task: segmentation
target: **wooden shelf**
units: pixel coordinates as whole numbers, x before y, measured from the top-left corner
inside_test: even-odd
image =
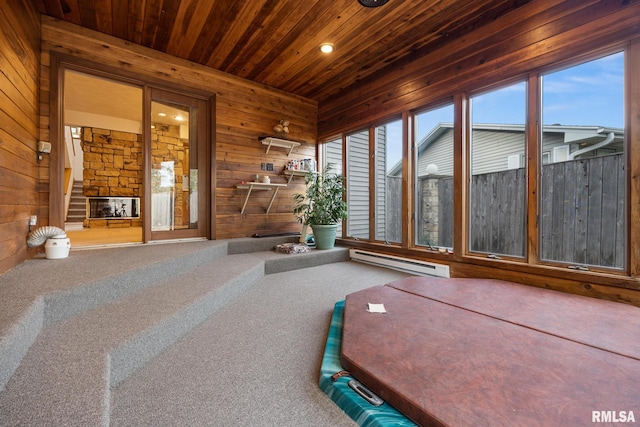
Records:
[[[254,182],[250,182],[236,185],[236,188],[241,189],[248,189],[248,190],[241,212],[241,216],[244,212],[248,201],[252,191],[266,191],[275,190],[272,196],[269,204],[265,213],[268,214],[280,188],[283,187],[287,187],[287,184],[269,183]]]
[[[306,176],[309,172],[310,171],[302,170],[285,170],[284,169],[283,174],[289,177],[287,183],[290,183],[294,176]],[[313,171],[314,174],[317,174],[317,172]]]
[[[293,141],[281,139],[273,137],[269,137],[262,139],[262,144],[267,146],[266,151],[267,155],[272,146],[277,147],[284,148],[288,150],[287,156],[289,156],[294,148],[300,146],[301,143]]]

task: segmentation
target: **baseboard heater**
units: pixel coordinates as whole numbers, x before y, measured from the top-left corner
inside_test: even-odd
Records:
[[[449,265],[439,264],[406,258],[355,249],[350,249],[350,256],[352,260],[386,267],[418,275],[435,276],[449,278],[450,276]]]

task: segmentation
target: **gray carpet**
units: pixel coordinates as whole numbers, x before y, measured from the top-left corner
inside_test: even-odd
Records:
[[[291,255],[277,254],[269,250],[278,239],[239,239],[228,241],[143,246],[71,253],[67,260],[33,259],[0,276],[0,425],[30,426],[157,425],[354,425],[320,390],[318,384],[319,367],[333,304],[354,290],[389,282],[407,274],[349,262],[346,249]]]
[[[319,368],[334,303],[353,291],[408,276],[402,273],[351,262],[344,262],[267,276],[232,303],[216,313],[195,330],[113,390],[111,396],[111,426],[351,426],[356,425],[318,387]]]

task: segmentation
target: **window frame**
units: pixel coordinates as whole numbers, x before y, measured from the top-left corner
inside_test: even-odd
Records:
[[[640,118],[640,105],[631,105],[632,94],[637,94],[640,100],[640,80],[631,82],[631,69],[640,72],[640,38],[562,59],[551,64],[532,68],[521,74],[473,89],[460,87],[454,93],[403,112],[403,206],[403,230],[401,247],[396,248],[370,238],[366,240],[354,239],[353,245],[372,249],[382,248],[396,254],[440,261],[496,268],[506,271],[528,271],[533,274],[554,277],[571,277],[576,280],[600,277],[598,281],[609,284],[621,277],[640,277],[640,256],[632,257],[632,241],[640,242],[640,212],[633,212],[630,207],[635,203],[640,203],[640,178],[634,180],[633,176],[640,176],[640,129],[630,128],[631,118]],[[626,228],[625,232],[627,260],[623,269],[590,267],[588,271],[569,269],[561,263],[541,260],[539,254],[540,239],[539,208],[540,171],[546,157],[553,154],[540,150],[541,132],[541,76],[546,73],[580,64],[612,54],[618,52],[625,52],[625,92],[624,110],[625,120],[626,210]],[[526,120],[525,124],[526,144],[524,158],[526,173],[525,209],[525,240],[524,257],[493,256],[468,250],[468,220],[469,214],[468,195],[471,121],[469,111],[470,95],[489,91],[519,81],[526,82]],[[415,115],[451,103],[453,99],[454,113],[454,234],[453,250],[445,253],[422,246],[416,246],[415,230],[416,212],[414,182],[418,167],[414,158]],[[398,115],[393,114],[367,127],[371,141],[375,124],[393,121]],[[373,207],[370,202],[370,237],[375,235],[373,217]],[[343,139],[353,130],[341,132]],[[638,225],[633,224],[634,219],[638,221]],[[374,192],[370,186],[370,196]],[[632,140],[637,142],[635,149]],[[634,158],[638,164],[634,167]]]
[[[370,157],[374,161],[369,163],[371,167],[370,186],[371,190],[370,197],[372,204],[371,221],[370,240],[374,242],[381,242],[387,245],[399,246],[406,240],[402,230],[403,222],[402,205],[404,205],[405,195],[402,189],[402,181],[404,178],[404,170],[403,155],[406,142],[403,136],[402,128],[404,123],[402,116],[397,118],[388,120],[370,127],[370,136],[372,139],[370,147]],[[400,241],[390,241],[387,239],[379,239],[378,232],[378,218],[377,218],[379,203],[378,199],[379,193],[379,180],[378,171],[379,163],[379,150],[378,129],[399,122],[400,126],[400,147],[402,151],[400,160],[401,168],[401,193],[400,198],[401,202],[401,211],[399,217],[401,220],[400,228],[401,232]],[[388,214],[387,205],[385,201],[385,216]],[[387,131],[385,142],[387,144],[389,140]],[[385,156],[389,152],[388,148],[385,148]],[[386,230],[385,237],[388,237]],[[385,223],[385,231],[387,225]],[[386,186],[384,190],[386,192]]]
[[[371,241],[374,224],[373,219],[374,206],[372,182],[372,171],[375,165],[372,161],[373,133],[373,129],[371,126],[362,128],[344,134],[344,146],[343,157],[345,166],[343,173],[346,180],[346,190],[347,210],[348,212],[343,233],[346,237],[354,240]],[[367,234],[366,238],[358,235],[354,236],[350,217],[352,212],[349,208],[350,191],[352,187],[349,187],[353,181],[351,173],[352,171],[352,158],[356,157],[350,149],[349,138],[353,135],[364,133],[367,132],[367,153],[365,156],[367,159],[366,169],[368,178],[367,183],[367,192],[361,194],[366,194],[368,207],[367,224],[366,223]]]
[[[530,184],[527,179],[530,173],[528,164],[525,160],[524,168],[523,211],[522,225],[523,252],[522,256],[509,254],[485,252],[471,249],[471,234],[471,191],[473,152],[473,136],[472,98],[510,87],[524,82],[524,128],[523,132],[524,140],[523,155],[525,159],[530,157],[531,137],[529,130],[532,126],[529,121],[529,113],[531,109],[531,87],[529,76],[525,75],[512,78],[469,93],[466,104],[464,106],[468,124],[464,130],[467,140],[465,157],[467,161],[464,166],[466,176],[465,183],[466,196],[464,202],[467,208],[465,218],[464,216],[466,235],[465,245],[463,251],[466,256],[471,257],[487,258],[493,260],[508,260],[516,262],[527,262],[529,254],[528,249],[529,207]]]
[[[638,42],[618,44],[600,49],[562,61],[540,69],[535,75],[538,84],[537,103],[538,113],[537,118],[538,138],[535,152],[540,158],[540,169],[536,171],[537,184],[535,191],[537,195],[536,203],[540,207],[536,213],[536,256],[535,265],[574,270],[583,272],[630,276],[633,275],[631,265],[632,261],[630,254],[632,239],[631,223],[632,219],[631,201],[632,189],[632,157],[630,139],[630,113],[631,107],[630,102],[631,80],[629,55],[633,45]],[[623,146],[625,172],[623,181],[625,186],[624,231],[624,259],[622,268],[577,263],[558,260],[543,259],[541,255],[542,251],[542,238],[543,228],[540,211],[542,203],[542,158],[544,154],[542,145],[543,141],[542,129],[544,125],[543,111],[543,76],[572,68],[613,55],[621,52],[624,56],[623,67],[624,76],[623,87],[623,129],[624,133]],[[555,151],[550,159],[553,164],[555,156]],[[636,53],[635,61],[639,62],[640,58]],[[570,153],[570,149],[566,150]]]
[[[417,181],[419,177],[419,155],[418,150],[419,138],[417,128],[419,126],[418,119],[419,115],[439,110],[450,106],[452,108],[453,138],[453,146],[452,150],[453,162],[453,206],[454,215],[455,217],[456,192],[455,184],[456,176],[456,160],[457,134],[455,115],[456,117],[456,102],[453,97],[449,97],[434,104],[411,111],[409,117],[412,123],[407,125],[412,131],[411,137],[407,140],[407,147],[408,158],[407,162],[410,166],[407,180],[408,192],[411,201],[409,207],[410,220],[407,226],[407,232],[404,236],[408,246],[412,249],[418,251],[424,251],[428,253],[452,253],[456,247],[456,234],[455,230],[457,225],[455,218],[453,221],[453,230],[452,243],[451,247],[447,247],[439,245],[422,245],[418,243],[417,218],[419,210],[417,204],[419,202],[418,198]]]

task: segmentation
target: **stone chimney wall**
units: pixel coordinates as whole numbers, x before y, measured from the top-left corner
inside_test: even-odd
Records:
[[[138,134],[95,128],[83,128],[82,135],[83,151],[84,155],[83,162],[83,192],[85,196],[108,196],[141,197],[143,178],[143,172],[142,135]]]
[[[144,164],[142,134],[137,134],[105,129],[85,127],[82,131],[83,163],[83,194],[87,197],[143,197]],[[173,162],[174,184],[172,196],[175,226],[189,225],[188,196],[183,196],[183,174],[189,173],[189,150],[188,139],[180,139],[180,127],[155,123],[151,133],[152,155],[152,193],[160,193],[171,190],[162,188],[159,173],[162,162]],[[114,226],[116,220],[109,220],[110,222],[91,220],[92,226]]]
[[[421,244],[426,244],[439,245],[439,189],[438,185],[439,181],[439,177],[429,178],[428,177],[420,180],[422,199],[421,198],[422,208],[422,216],[419,220],[419,240]]]

